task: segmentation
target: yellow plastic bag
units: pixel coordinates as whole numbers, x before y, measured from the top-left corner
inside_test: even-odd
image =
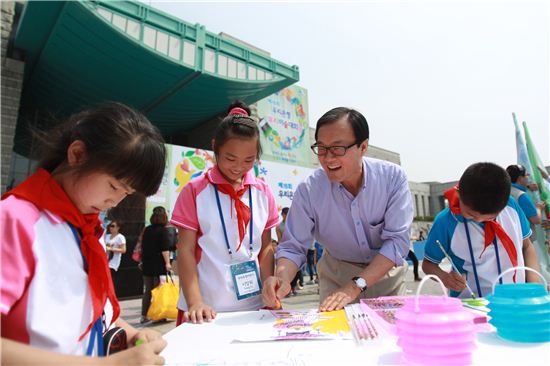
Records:
[[[177,304],[179,293],[179,287],[175,285],[170,275],[165,283],[158,286],[152,290],[152,298],[150,306],[147,313],[147,317],[152,320],[171,319],[176,319],[178,313]]]

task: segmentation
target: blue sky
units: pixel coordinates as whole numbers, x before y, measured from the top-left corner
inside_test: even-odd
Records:
[[[342,105],[358,109],[367,117],[371,132],[370,144],[400,153],[402,163],[411,181],[448,181],[458,179],[466,166],[479,161],[492,161],[504,167],[516,162],[515,137],[511,113],[516,111],[519,121],[527,121],[530,133],[545,164],[549,165],[550,155],[549,100],[550,2],[525,0],[427,1],[386,1],[311,2],[258,1],[252,2],[170,2],[144,1],[149,4],[193,24],[200,23],[213,33],[224,32],[267,51],[276,59],[300,67],[301,79],[298,84],[308,90],[310,123],[313,127],[317,119],[329,109]]]

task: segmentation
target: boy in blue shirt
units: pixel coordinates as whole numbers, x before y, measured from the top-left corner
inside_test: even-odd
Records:
[[[483,297],[492,292],[492,286],[499,274],[514,266],[526,266],[540,271],[534,247],[529,239],[531,232],[528,220],[516,201],[510,197],[510,179],[506,171],[494,163],[476,163],[467,168],[460,179],[459,185],[448,190],[444,194],[450,205],[437,215],[427,240],[422,268],[425,273],[437,275],[451,292],[451,296],[468,298],[472,295],[465,288],[467,283],[477,297]],[[529,271],[517,270],[501,277],[502,283],[540,282],[537,275]],[[438,266],[445,256],[436,241],[439,241],[461,273],[446,272]]]
[[[512,185],[511,190],[511,195],[518,203],[531,225],[532,230],[534,225],[541,225],[541,220],[540,215],[536,207],[531,198],[527,193],[529,189],[529,175],[526,171],[525,167],[517,164],[515,165],[510,165],[505,169],[510,177]]]

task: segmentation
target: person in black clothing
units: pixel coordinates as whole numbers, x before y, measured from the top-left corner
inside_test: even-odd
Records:
[[[417,281],[421,281],[421,277],[419,275],[419,262],[413,250],[411,249],[410,248],[407,257],[407,259],[411,260],[413,262],[413,266],[414,280]],[[418,241],[425,240],[423,232],[423,230],[419,231]],[[413,239],[413,241],[417,241],[414,238]]]
[[[419,262],[415,254],[412,250],[409,250],[407,257],[407,259],[409,259],[413,262],[413,266],[414,280],[417,281],[421,281],[421,277],[419,275]]]
[[[177,256],[177,249],[176,245],[178,241],[178,232],[177,228],[168,223],[166,226],[166,230],[168,231],[169,249],[169,256],[173,271],[175,269],[174,266],[174,261],[176,260]]]
[[[150,220],[151,224],[144,229],[140,238],[142,251],[142,268],[144,287],[144,292],[142,300],[141,318],[140,322],[145,323],[149,321],[147,314],[151,301],[151,290],[159,284],[160,280],[159,276],[163,275],[171,271],[170,256],[170,235],[166,227],[168,220],[167,213],[163,207],[159,206],[154,208]]]

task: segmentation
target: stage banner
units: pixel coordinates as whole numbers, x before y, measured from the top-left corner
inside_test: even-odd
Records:
[[[306,167],[312,167],[310,146],[307,90],[298,86],[290,86],[261,100],[256,103],[261,133],[260,132],[264,159]]]

